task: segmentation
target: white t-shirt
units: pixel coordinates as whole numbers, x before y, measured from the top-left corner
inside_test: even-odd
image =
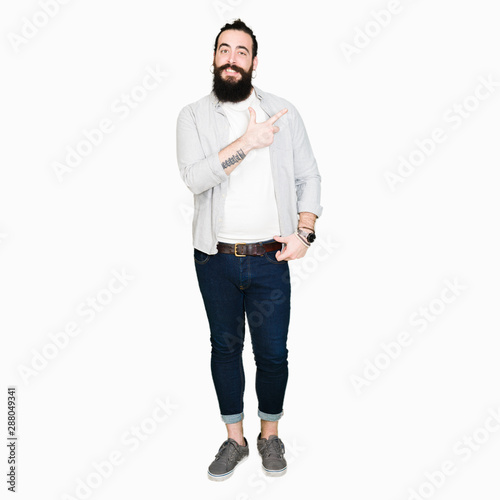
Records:
[[[228,184],[227,195],[224,201],[224,214],[222,224],[218,234],[218,241],[230,243],[248,243],[269,240],[280,233],[278,213],[271,167],[269,147],[252,150],[239,164],[228,177]],[[260,102],[252,89],[251,95],[244,101],[237,103],[231,103],[227,102],[222,104],[230,126],[230,143],[241,137],[246,132],[250,118],[248,107],[252,107],[256,112],[256,122],[259,123],[269,119],[260,106]]]

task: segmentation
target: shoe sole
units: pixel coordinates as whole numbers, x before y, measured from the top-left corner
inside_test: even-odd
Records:
[[[247,455],[238,462],[234,468],[230,471],[224,474],[218,475],[211,474],[209,470],[207,473],[209,479],[213,481],[223,481],[231,477],[238,466],[244,462],[248,459],[248,455]]]
[[[278,471],[266,469],[264,466],[262,468],[266,476],[271,477],[279,477],[285,475],[287,471],[287,467],[286,467]]]

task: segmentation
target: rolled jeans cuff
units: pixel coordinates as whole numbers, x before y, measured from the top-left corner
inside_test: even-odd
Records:
[[[242,413],[229,415],[221,415],[222,421],[226,424],[233,424],[243,420],[244,416],[244,415],[243,411]]]
[[[268,421],[277,421],[282,417],[284,413],[283,411],[277,414],[268,414],[258,410],[258,415],[260,419]]]

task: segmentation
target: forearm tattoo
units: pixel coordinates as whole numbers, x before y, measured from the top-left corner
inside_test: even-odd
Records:
[[[239,149],[234,155],[228,158],[223,162],[221,164],[224,169],[225,169],[239,162],[245,158],[246,156],[242,149]]]

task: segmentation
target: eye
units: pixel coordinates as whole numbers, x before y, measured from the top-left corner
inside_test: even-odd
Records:
[[[246,56],[246,52],[239,52],[240,55]]]

